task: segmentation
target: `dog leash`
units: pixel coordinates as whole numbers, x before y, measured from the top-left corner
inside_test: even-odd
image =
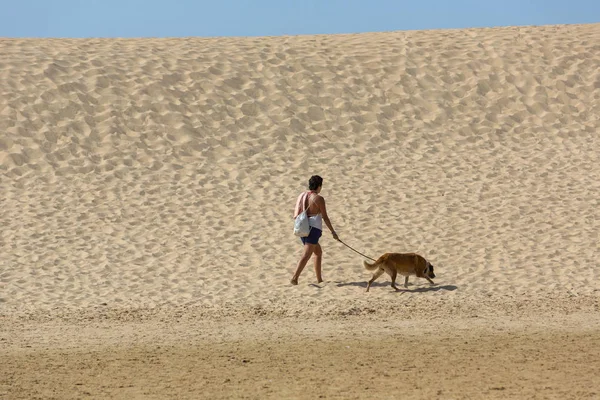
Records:
[[[378,260],[372,259],[374,258],[369,257],[362,253],[356,250],[342,241],[342,240],[338,238],[338,241],[353,251],[364,257],[368,259],[376,262]],[[307,197],[308,204],[305,208],[306,211],[310,205],[310,194],[308,194]]]
[[[340,239],[337,240],[344,245],[349,248],[353,251],[368,259],[373,260],[371,261],[376,261],[376,260],[370,257],[369,257],[358,251],[353,248],[345,243]]]

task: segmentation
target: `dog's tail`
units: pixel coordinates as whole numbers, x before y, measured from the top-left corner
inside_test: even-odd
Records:
[[[363,260],[363,265],[367,270],[371,271],[375,270],[379,268],[378,263],[376,262],[372,264],[369,264],[367,261]]]

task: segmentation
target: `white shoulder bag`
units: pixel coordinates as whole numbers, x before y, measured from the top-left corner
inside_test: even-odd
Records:
[[[294,224],[294,235],[301,237],[306,237],[309,235],[311,227],[309,225],[308,209],[310,204],[308,200],[310,199],[310,192],[308,192],[306,196],[306,205],[303,210],[296,218]]]

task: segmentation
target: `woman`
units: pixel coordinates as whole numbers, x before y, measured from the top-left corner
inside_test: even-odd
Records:
[[[297,285],[300,274],[313,254],[315,255],[314,263],[314,267],[318,283],[323,282],[321,273],[322,251],[319,240],[322,234],[322,222],[324,221],[331,232],[335,240],[340,240],[332,226],[327,214],[325,202],[324,198],[319,194],[322,189],[323,180],[320,176],[316,175],[310,178],[309,183],[309,191],[301,193],[297,199],[294,216],[295,219],[304,209],[308,203],[308,210],[310,233],[307,237],[300,238],[304,246],[304,251],[297,265],[296,271],[290,281],[293,285]]]

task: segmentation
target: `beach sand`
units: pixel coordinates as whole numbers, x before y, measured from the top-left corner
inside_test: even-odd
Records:
[[[600,235],[600,24],[249,38],[98,39],[0,39],[0,386],[0,398],[457,398],[595,398],[600,396]],[[294,201],[314,173],[324,177],[323,192],[332,222],[342,241],[373,258],[387,252],[419,252],[435,265],[436,286],[412,277],[409,288],[394,291],[386,274],[365,294],[369,274],[358,255],[323,232],[323,284],[317,284],[309,263],[296,286],[288,284],[303,247],[292,233]]]

